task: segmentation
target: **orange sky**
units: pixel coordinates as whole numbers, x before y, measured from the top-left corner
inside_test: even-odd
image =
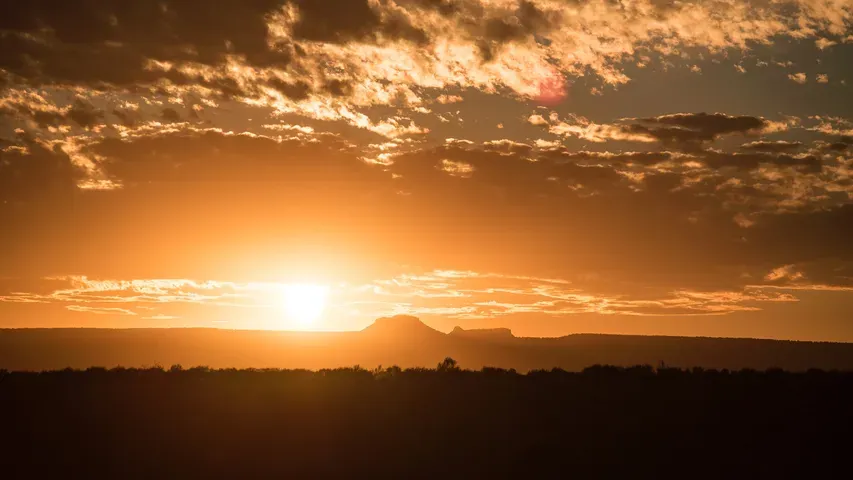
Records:
[[[510,326],[517,334],[551,336],[580,332],[730,336],[853,341],[853,182],[853,96],[850,91],[853,8],[849,2],[656,2],[472,0],[313,0],[224,1],[216,10],[173,0],[154,6],[109,0],[103,2],[19,3],[0,24],[0,320],[0,327],[83,326],[116,327],[201,326],[231,328],[346,330],[363,328],[377,316],[409,312],[446,331],[455,326]],[[286,285],[321,285],[327,292],[322,315],[308,325],[288,319]]]

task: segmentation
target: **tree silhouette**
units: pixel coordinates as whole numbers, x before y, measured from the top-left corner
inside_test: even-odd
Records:
[[[447,357],[438,364],[436,369],[440,372],[444,372],[459,371],[460,369],[457,361],[450,357]]]

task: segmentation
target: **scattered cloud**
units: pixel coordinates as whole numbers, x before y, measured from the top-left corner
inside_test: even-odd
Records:
[[[456,95],[447,95],[443,94],[436,97],[436,101],[441,104],[449,104],[461,102],[463,101],[463,97]]]
[[[807,77],[805,73],[799,72],[801,73],[788,74],[788,78],[792,81],[799,84],[805,84],[807,81]]]

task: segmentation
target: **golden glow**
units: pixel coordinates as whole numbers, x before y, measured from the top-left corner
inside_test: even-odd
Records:
[[[326,307],[329,289],[327,286],[306,284],[289,284],[284,286],[282,299],[285,312],[290,326],[300,329],[310,329],[321,318]]]

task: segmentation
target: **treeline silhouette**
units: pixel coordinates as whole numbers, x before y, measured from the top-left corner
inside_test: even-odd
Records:
[[[811,370],[804,372],[691,369],[646,366],[620,367],[595,365],[578,372],[535,370],[525,374],[498,368],[464,370],[448,357],[434,369],[389,367],[370,370],[359,367],[318,370],[173,368],[125,368],[22,372],[0,371],[0,409],[2,413],[0,478],[695,478],[848,478],[853,442],[853,372]]]

